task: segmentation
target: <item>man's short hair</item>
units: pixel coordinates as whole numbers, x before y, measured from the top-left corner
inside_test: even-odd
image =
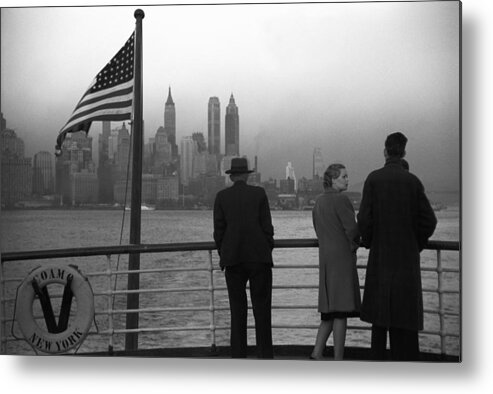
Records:
[[[385,148],[389,157],[397,157],[402,158],[405,154],[405,150],[407,142],[407,139],[404,134],[400,133],[401,132],[397,132],[391,134],[387,136],[385,143]]]
[[[243,180],[246,182],[248,179],[250,174],[248,173],[233,173],[229,175],[231,176],[230,177],[231,181],[235,182],[239,180]]]

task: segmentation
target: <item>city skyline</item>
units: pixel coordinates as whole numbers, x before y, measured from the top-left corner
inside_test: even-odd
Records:
[[[281,178],[287,162],[291,161],[297,173],[309,177],[312,171],[312,149],[319,146],[324,154],[324,163],[343,162],[348,168],[350,184],[362,182],[370,171],[383,165],[383,141],[388,133],[399,130],[409,137],[407,160],[428,189],[458,189],[460,175],[459,94],[459,31],[458,2],[428,2],[417,3],[223,5],[225,6],[144,7],[144,119],[145,139],[150,138],[162,123],[163,95],[171,85],[176,106],[176,141],[195,132],[207,132],[207,115],[203,107],[210,97],[217,97],[221,103],[227,103],[232,91],[241,106],[241,154],[251,158],[259,156],[259,169],[264,178]],[[51,152],[58,131],[63,126],[88,83],[119,47],[134,27],[133,7],[114,7],[54,8],[2,9],[2,110],[10,125],[29,147],[38,146]],[[100,126],[95,124],[88,135],[100,134]],[[205,44],[211,37],[221,37],[212,46]]]
[[[102,122],[102,131],[97,137],[97,151],[101,159],[99,165],[94,162],[93,138],[82,131],[67,134],[58,157],[44,150],[36,153],[32,159],[24,156],[25,144],[8,125],[2,113],[2,207],[45,207],[115,205],[124,204],[130,192],[128,179],[132,177],[128,164],[131,159],[130,134],[125,121],[118,127],[113,127],[109,121]],[[184,136],[180,142],[179,158],[172,155],[172,134],[160,126],[154,138],[149,138],[144,151],[142,174],[142,201],[162,209],[176,209],[209,207],[218,191],[232,184],[225,172],[230,168],[230,160],[237,155],[209,154],[203,133],[195,133],[190,136]],[[303,209],[313,203],[315,196],[322,192],[322,179],[317,171],[316,156],[321,154],[320,148],[314,148],[312,178],[301,177],[298,181],[291,163],[287,162],[285,178],[263,180],[258,168],[258,156],[254,157],[254,164],[249,166],[253,171],[248,182],[265,188],[273,209]],[[353,195],[353,203],[358,204],[358,193]]]

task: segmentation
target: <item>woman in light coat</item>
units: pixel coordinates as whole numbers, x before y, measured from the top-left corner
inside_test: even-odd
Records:
[[[334,360],[343,360],[347,321],[347,317],[358,317],[361,303],[358,275],[356,267],[356,251],[358,247],[359,235],[354,209],[348,197],[341,192],[347,190],[348,184],[348,175],[345,166],[341,164],[331,164],[324,173],[324,193],[318,197],[313,212],[313,224],[319,243],[319,289],[318,310],[321,314],[321,321],[318,331],[315,345],[310,358],[320,360],[328,338],[333,330],[334,336]]]

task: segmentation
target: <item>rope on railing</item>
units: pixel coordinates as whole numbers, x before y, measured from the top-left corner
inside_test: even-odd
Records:
[[[5,310],[5,301],[6,296],[4,272],[4,268],[3,264],[0,264],[0,295],[1,299],[0,306],[0,354],[6,354],[7,350],[7,340],[6,342],[7,325],[6,327],[7,322]],[[0,255],[2,254],[0,251]]]
[[[110,333],[108,341],[109,341],[108,346],[108,351],[110,355],[113,354],[114,342],[113,334],[114,330],[113,321],[113,316],[114,310],[113,303],[114,305],[113,298],[113,279],[111,263],[111,256],[107,254],[107,269],[106,273],[107,277],[107,284],[108,288],[107,301],[108,309],[107,313],[108,317],[108,329]]]
[[[215,296],[214,292],[215,290],[213,274],[214,271],[212,255],[212,251],[210,250],[208,251],[209,261],[209,280],[210,310],[210,321],[211,343],[211,352],[214,353],[216,352],[216,337],[215,332],[216,334],[215,317],[215,301],[214,296]]]

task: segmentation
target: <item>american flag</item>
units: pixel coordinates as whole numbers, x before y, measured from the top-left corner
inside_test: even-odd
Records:
[[[70,118],[58,134],[56,149],[59,155],[63,142],[67,133],[82,131],[88,132],[91,125],[92,121],[115,121],[131,119],[132,111],[134,83],[134,31],[125,44],[104,68],[99,72],[77,105]]]

